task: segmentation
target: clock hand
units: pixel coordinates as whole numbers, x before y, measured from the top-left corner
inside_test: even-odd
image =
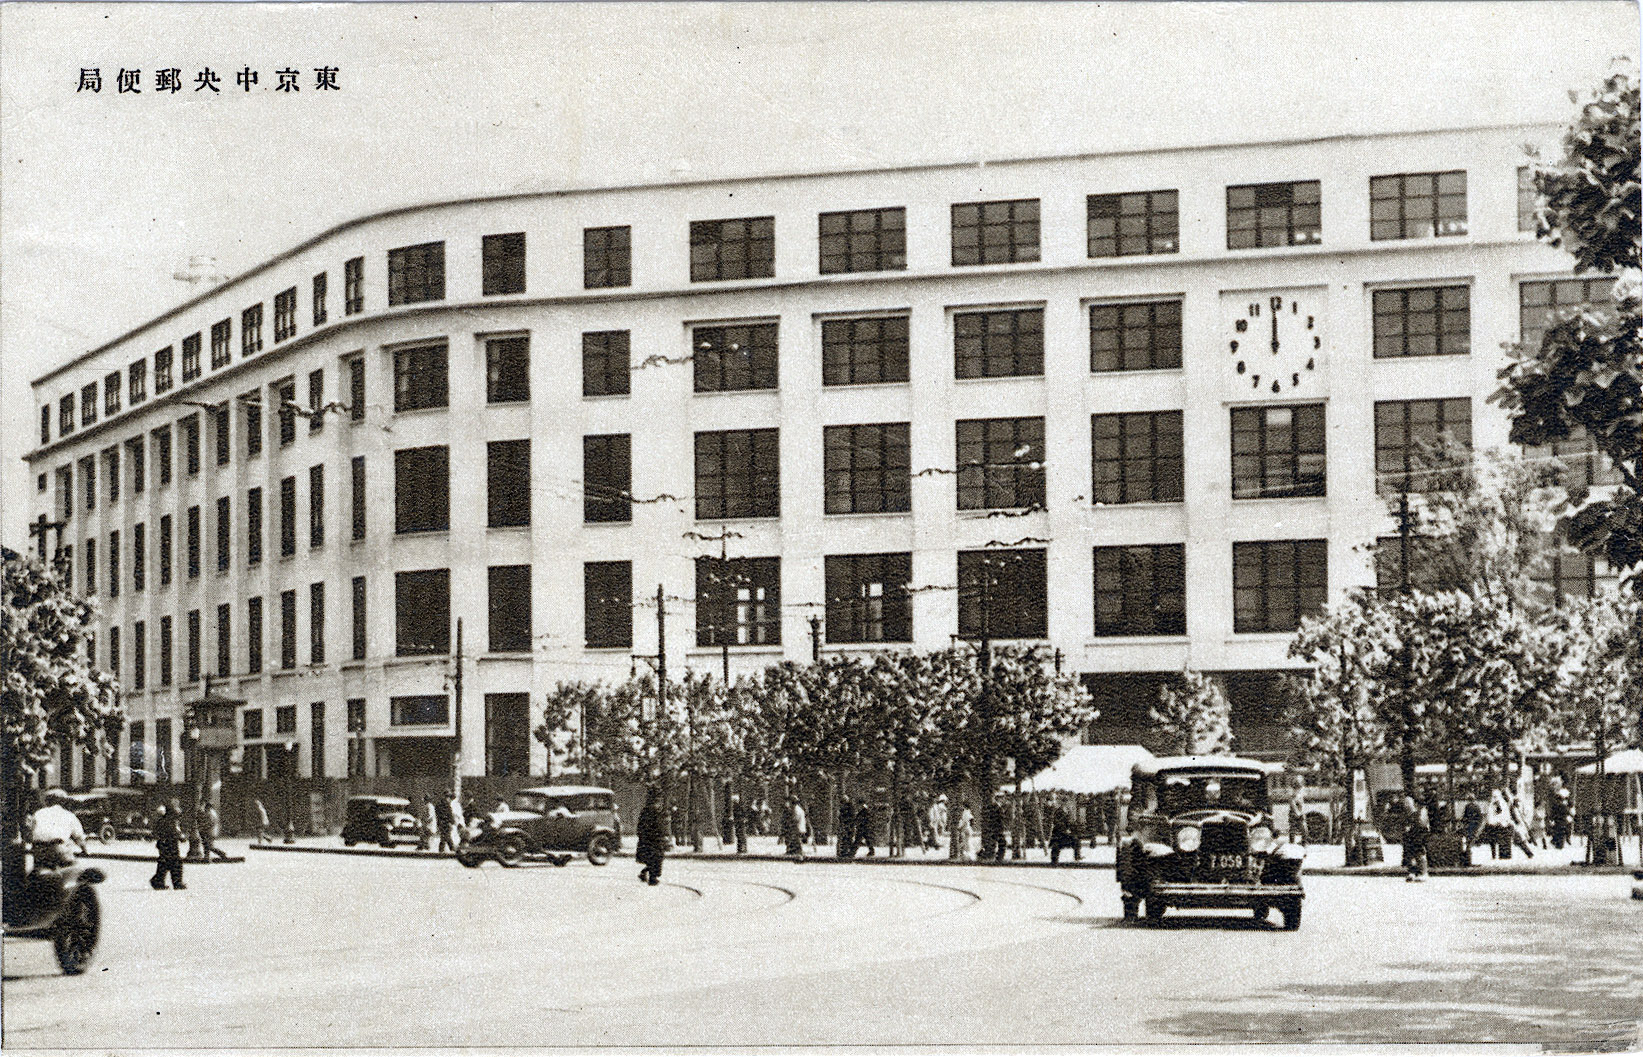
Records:
[[[1271,343],[1271,350],[1275,355],[1279,350],[1280,344],[1278,334],[1278,326],[1277,311],[1271,312],[1271,328],[1272,332]]]

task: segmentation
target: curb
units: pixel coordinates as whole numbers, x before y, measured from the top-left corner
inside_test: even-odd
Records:
[[[156,855],[152,853],[143,854],[128,852],[94,852],[88,851],[77,858],[112,860],[151,863],[156,862]],[[214,859],[208,860],[184,858],[182,863],[187,867],[210,865],[242,864],[247,860],[242,856],[230,856],[225,859]]]

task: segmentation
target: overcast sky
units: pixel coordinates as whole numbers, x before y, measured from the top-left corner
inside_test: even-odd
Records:
[[[231,276],[342,220],[396,205],[481,194],[694,177],[840,168],[1570,118],[1567,89],[1596,84],[1614,56],[1639,54],[1637,6],[1606,0],[1531,3],[1191,4],[355,4],[0,4],[0,541],[20,547],[30,481],[18,456],[38,439],[30,378],[141,323],[197,291],[172,277],[194,255],[209,255]],[[182,92],[155,93],[155,69],[181,69]],[[338,92],[315,92],[313,67],[337,67]],[[302,70],[299,93],[273,92],[279,68]],[[120,68],[141,70],[140,95],[116,92]],[[101,69],[102,92],[76,92],[81,67]],[[220,95],[193,89],[203,66],[222,76]],[[247,65],[259,73],[255,90],[242,92],[233,75]]]

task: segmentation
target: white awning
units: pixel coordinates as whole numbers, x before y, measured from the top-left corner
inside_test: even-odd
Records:
[[[1108,745],[1086,746],[1071,747],[1053,764],[1029,780],[1028,785],[1037,791],[1052,791],[1079,794],[1100,794],[1129,787],[1132,766],[1136,763],[1153,758],[1148,750],[1138,745]]]
[[[1604,762],[1604,773],[1610,775],[1643,773],[1643,750],[1635,749],[1626,749],[1609,756]],[[1597,771],[1596,762],[1577,768],[1577,773],[1583,775],[1596,775]]]

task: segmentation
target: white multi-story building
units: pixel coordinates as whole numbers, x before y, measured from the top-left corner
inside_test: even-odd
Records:
[[[1601,281],[1572,279],[1568,256],[1534,240],[1521,144],[1555,142],[1557,128],[1517,126],[525,194],[390,210],[333,228],[37,379],[36,514],[57,522],[74,587],[102,601],[96,659],[119,674],[128,711],[115,780],[169,773],[185,707],[213,676],[219,692],[246,700],[239,723],[248,769],[314,775],[449,773],[458,626],[462,636],[464,774],[541,772],[544,748],[529,735],[545,692],[559,680],[623,679],[657,644],[660,591],[670,669],[745,672],[823,651],[945,647],[956,637],[1047,642],[1065,669],[1086,674],[1104,712],[1091,738],[1134,740],[1158,680],[1187,666],[1223,674],[1244,750],[1278,749],[1273,688],[1298,616],[1376,575],[1367,545],[1392,531],[1386,505],[1417,447],[1444,434],[1480,448],[1505,445],[1508,420],[1490,403],[1502,349],[1556,306],[1602,296]]]

